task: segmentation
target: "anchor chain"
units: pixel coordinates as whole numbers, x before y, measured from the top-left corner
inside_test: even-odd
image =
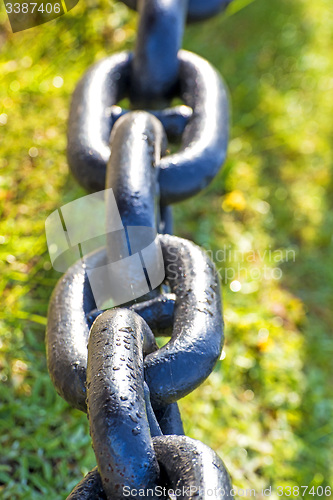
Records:
[[[71,105],[68,130],[68,162],[74,176],[88,192],[105,191],[106,216],[111,218],[114,199],[123,225],[123,230],[106,233],[106,246],[91,253],[70,267],[57,284],[50,301],[46,337],[48,370],[57,392],[72,406],[87,413],[97,465],[74,489],[67,499],[108,499],[133,498],[139,490],[152,497],[169,498],[169,489],[177,490],[179,498],[207,498],[214,489],[215,498],[231,498],[231,482],[224,464],[214,451],[198,441],[185,437],[177,401],[194,390],[208,377],[220,356],[224,340],[219,279],[214,265],[203,251],[192,242],[172,235],[172,217],[171,204],[186,199],[202,190],[214,177],[225,160],[228,138],[228,101],[226,88],[220,76],[208,62],[192,53],[180,49],[185,22],[205,19],[227,6],[230,0],[123,0],[130,7],[139,10],[140,17],[136,47],[133,53],[118,53],[99,62],[86,72],[75,90]],[[113,308],[99,308],[91,286],[94,281],[105,300],[113,299]],[[105,277],[109,272],[118,285],[116,292],[105,285]],[[167,144],[176,140],[181,144],[177,152],[167,155]],[[123,109],[117,104],[126,97],[130,99],[131,110]],[[166,344],[159,348],[154,337],[171,337]],[[184,105],[171,107],[172,99],[181,98]],[[142,265],[140,274],[132,263],[138,258]],[[141,291],[129,299],[129,290]]]

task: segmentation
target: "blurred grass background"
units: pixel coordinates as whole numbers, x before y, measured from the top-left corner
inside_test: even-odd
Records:
[[[333,196],[332,165],[333,111],[333,11],[329,0],[235,0],[226,13],[208,21],[187,27],[184,47],[208,59],[223,75],[230,90],[233,110],[229,157],[223,170],[204,193],[175,207],[175,234],[195,241],[213,254],[223,283],[226,340],[223,358],[205,384],[180,402],[186,433],[214,448],[225,462],[237,488],[272,488],[272,499],[277,499],[277,486],[320,486],[333,485],[332,452],[333,411],[332,370]],[[0,310],[0,497],[4,499],[63,499],[85,473],[95,465],[86,416],[72,409],[57,395],[47,374],[44,339],[48,301],[59,275],[51,269],[44,233],[44,220],[57,207],[84,194],[69,174],[65,156],[66,140],[65,135],[70,96],[80,76],[94,62],[114,52],[134,47],[136,15],[119,2],[83,0],[69,13],[53,22],[12,35],[2,4],[0,14],[1,77],[0,125],[1,143],[0,166],[0,193],[1,207],[0,242],[1,301]],[[304,498],[317,496],[307,493]]]

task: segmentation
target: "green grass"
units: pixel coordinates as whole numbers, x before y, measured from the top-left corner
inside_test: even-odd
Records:
[[[175,233],[200,244],[214,255],[223,283],[226,330],[225,359],[221,361],[205,384],[180,402],[187,434],[204,442],[217,451],[228,467],[236,488],[272,488],[272,498],[277,500],[277,486],[333,485],[332,454],[333,443],[332,338],[333,185],[331,172],[333,127],[333,14],[330,0],[275,0],[235,1],[226,14],[187,28],[183,46],[206,58],[221,71],[229,87],[233,111],[229,157],[224,169],[203,193],[175,207]],[[11,34],[3,7],[0,13],[1,76],[0,101],[1,128],[0,181],[1,218],[0,237],[1,308],[0,313],[0,497],[4,499],[62,499],[95,463],[86,416],[71,408],[57,396],[46,371],[44,335],[49,297],[60,275],[51,269],[44,233],[44,220],[57,207],[84,194],[69,174],[65,156],[65,132],[70,97],[79,78],[89,65],[113,52],[134,47],[136,16],[119,3],[82,1],[67,16],[22,33]],[[241,290],[233,293],[234,280],[241,282]],[[220,251],[227,247],[229,254],[226,260]],[[57,86],[61,76],[64,85]]]

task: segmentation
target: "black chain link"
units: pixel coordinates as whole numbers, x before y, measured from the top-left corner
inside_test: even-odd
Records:
[[[74,407],[88,413],[91,436],[98,466],[81,481],[68,498],[73,499],[116,499],[133,496],[132,490],[154,491],[152,497],[168,498],[167,488],[178,489],[180,498],[207,498],[213,489],[217,498],[231,498],[229,476],[221,460],[209,447],[185,436],[177,404],[178,400],[192,391],[208,377],[220,355],[223,344],[223,326],[219,280],[214,266],[201,249],[189,241],[172,236],[172,217],[170,204],[187,198],[203,189],[217,173],[225,158],[228,138],[228,103],[226,89],[219,75],[209,63],[195,54],[180,50],[185,20],[205,19],[228,5],[229,0],[142,0],[139,4],[140,21],[135,53],[119,53],[99,62],[85,74],[75,90],[71,107],[68,132],[68,161],[74,176],[90,192],[112,189],[125,230],[114,237],[113,233],[107,234],[107,245],[74,264],[59,281],[50,301],[47,331],[47,356],[50,375],[59,394]],[[131,253],[140,252],[149,239],[150,254],[144,265],[156,268],[156,256],[162,251],[165,278],[162,286],[150,281],[150,293],[142,293],[141,302],[133,301],[105,311],[98,310],[89,279],[89,269],[102,268],[108,262],[117,262]],[[140,229],[143,240],[128,253],[128,231]],[[181,140],[178,152],[166,155],[167,141]],[[154,336],[172,336],[168,343],[159,349]],[[133,109],[125,110],[116,105],[125,97],[129,97]],[[185,105],[167,108],[174,97],[180,97]],[[137,8],[136,0],[123,0],[131,8]]]

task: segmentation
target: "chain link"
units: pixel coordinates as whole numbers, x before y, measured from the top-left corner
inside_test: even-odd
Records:
[[[68,131],[68,160],[72,172],[81,185],[91,192],[104,190],[114,194],[124,229],[107,235],[107,245],[73,265],[59,281],[50,301],[46,339],[48,368],[57,391],[70,405],[88,413],[91,436],[98,466],[85,477],[70,494],[69,499],[117,499],[135,496],[133,491],[143,490],[153,498],[169,498],[168,488],[178,489],[180,498],[207,498],[214,489],[216,498],[231,498],[230,478],[222,461],[209,447],[185,436],[177,404],[178,400],[191,392],[208,377],[220,355],[223,344],[223,326],[219,280],[214,265],[200,248],[188,241],[172,235],[172,216],[170,204],[186,199],[203,189],[217,173],[225,158],[228,139],[228,102],[226,88],[220,76],[209,63],[193,53],[180,50],[185,21],[208,18],[226,6],[230,0],[142,0],[139,4],[140,19],[135,53],[120,53],[103,60],[88,70],[77,86],[72,99]],[[91,286],[91,269],[104,269],[107,263],[116,263],[136,253],[143,255],[149,287],[142,290],[140,302],[123,300],[123,306],[105,310],[98,310]],[[177,152],[166,155],[168,141],[178,139],[181,145]],[[154,336],[172,336],[168,343],[159,349]],[[150,268],[156,271],[160,256],[164,264],[155,281],[151,279]],[[122,109],[117,105],[125,96],[130,99],[132,110]],[[182,99],[184,106],[168,107],[174,97]],[[131,8],[137,9],[137,0],[123,0]],[[107,288],[101,292],[108,300],[110,292]],[[106,194],[107,215],[110,202]]]
[[[233,0],[188,0],[187,20],[191,22],[194,21],[201,21],[215,15],[220,11],[224,10],[231,2]],[[121,0],[129,7],[135,10],[137,10],[139,2],[138,0]]]

